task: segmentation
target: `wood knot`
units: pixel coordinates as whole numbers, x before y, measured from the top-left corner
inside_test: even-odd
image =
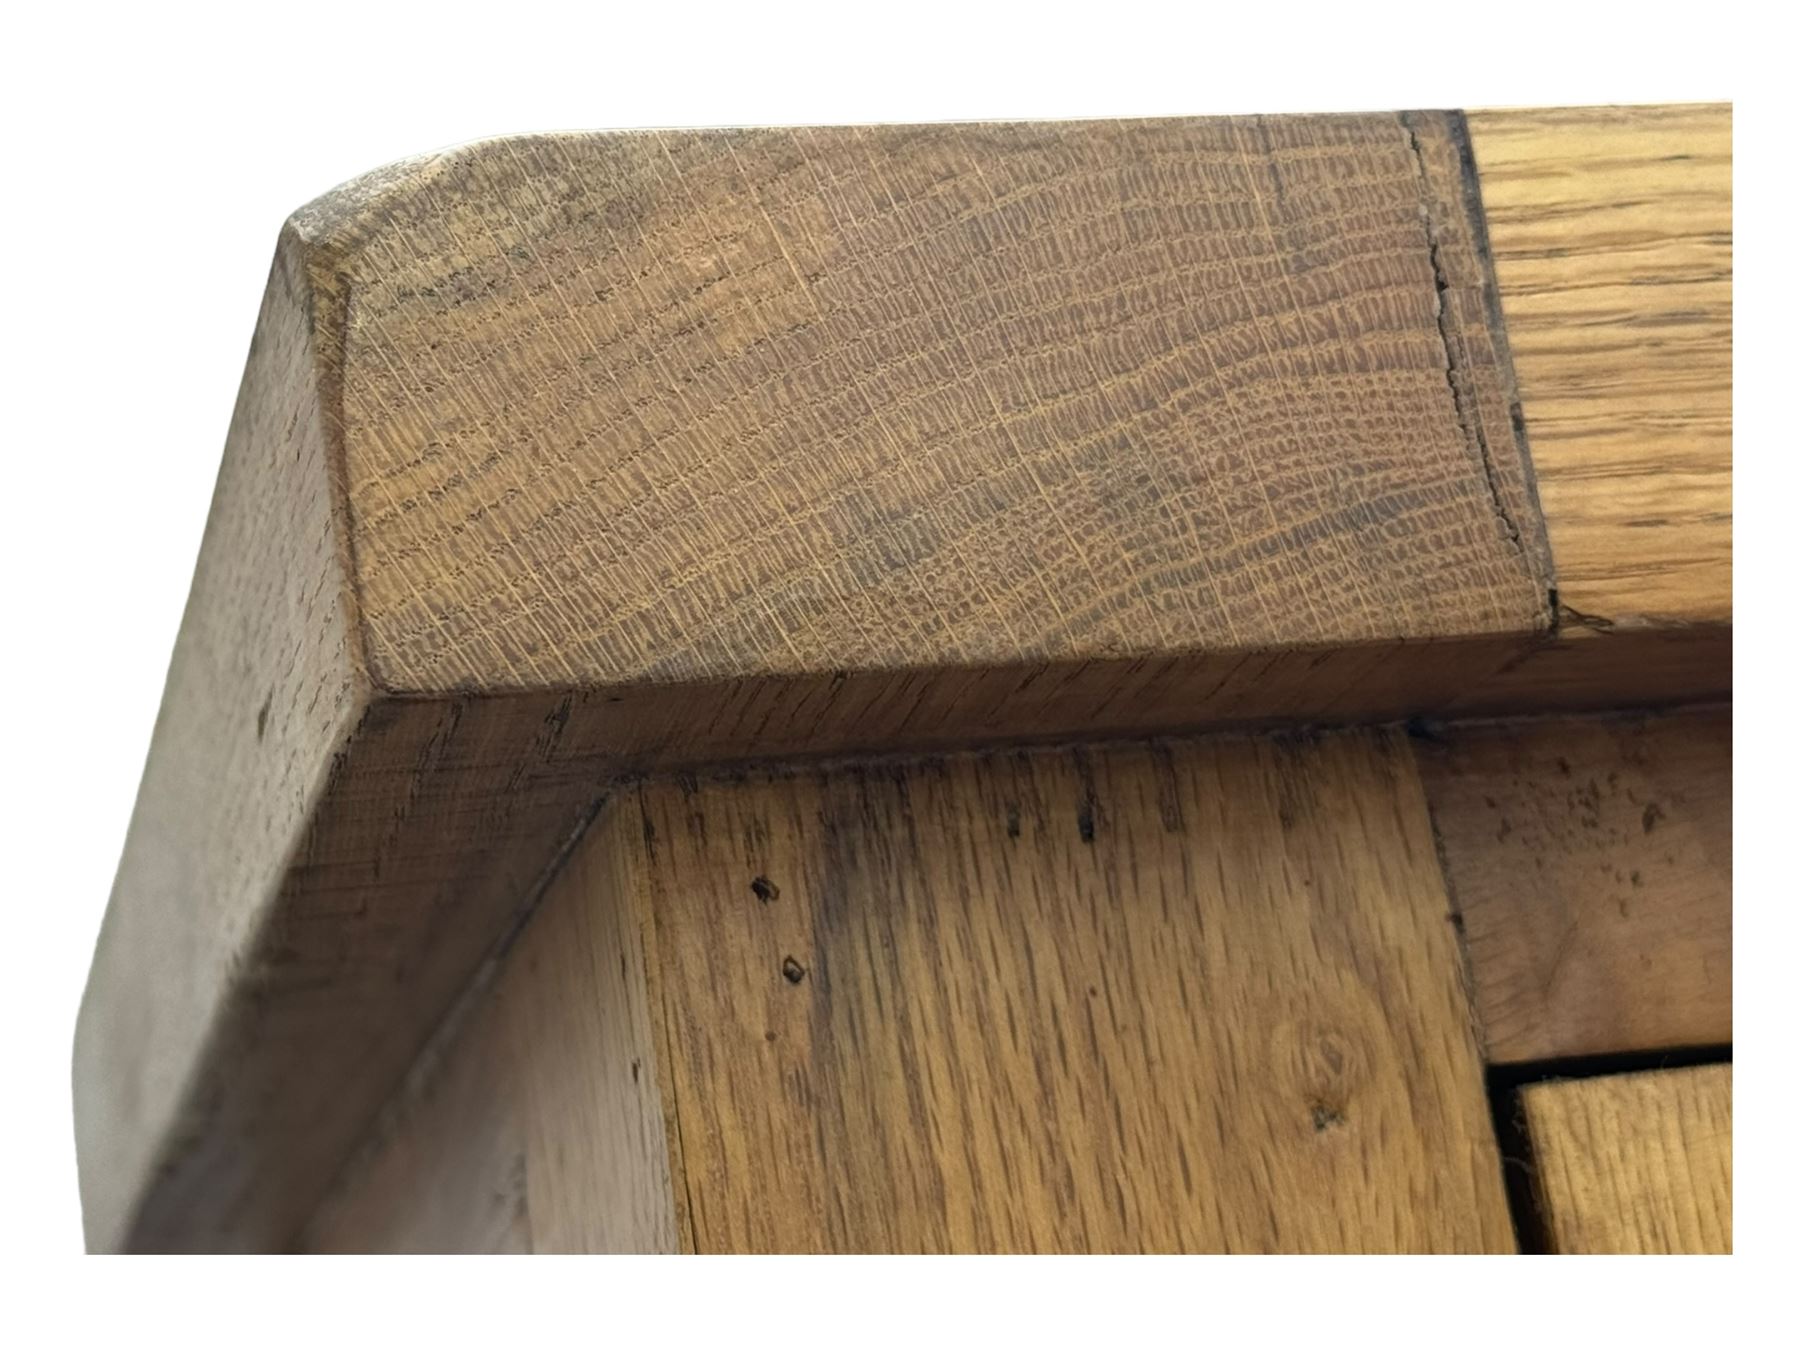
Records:
[[[1342,1126],[1345,1122],[1345,1115],[1341,1109],[1321,1101],[1314,1101],[1310,1108],[1310,1119],[1315,1133],[1323,1133],[1330,1129]]]

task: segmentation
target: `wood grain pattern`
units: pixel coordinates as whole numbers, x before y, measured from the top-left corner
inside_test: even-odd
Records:
[[[1536,1161],[1539,1196],[1554,1250],[1567,1253],[1729,1253],[1732,1248],[1732,1066],[1711,1066],[1533,1084],[1521,1090],[1522,1103]]]
[[[1727,105],[1471,112],[1468,121],[1539,492],[1548,521],[1561,599],[1579,615],[1609,625],[1729,622],[1731,615],[1731,108]]]
[[[641,770],[777,756],[1678,698],[1728,689],[1729,628],[1653,629],[1651,646],[1563,639],[1552,623],[1545,535],[1510,412],[1511,387],[1456,118],[1395,116],[539,137],[487,142],[371,174],[298,214],[284,231],[128,846],[82,1009],[76,1075],[85,1226],[96,1249],[284,1246],[500,935],[536,894],[607,784]]]
[[[1444,116],[1423,114],[581,135],[477,143],[308,210],[300,226],[323,259],[319,286],[344,309],[339,378],[349,521],[371,674],[394,691],[594,686],[830,670],[973,666],[1543,629],[1548,563],[1528,502],[1456,145]]]
[[[643,792],[647,881],[665,982],[670,1064],[698,1250],[1491,1250],[1511,1247],[1486,1105],[1421,795],[1398,737],[1344,736],[1307,746],[1264,743],[1023,756],[751,780],[752,787]],[[767,905],[749,891],[756,875],[781,888]]]
[[[1455,949],[1420,792],[1401,737],[1353,733],[1314,741],[1220,741],[757,772],[724,781],[652,782],[613,802],[525,936],[624,908],[649,916],[651,993],[663,1026],[664,1100],[683,1166],[672,1196],[698,1250],[1510,1250],[1511,1233]],[[593,1133],[579,1112],[509,1093],[489,1042],[474,1036],[460,1050],[538,1129],[524,1169],[578,1212],[604,1208],[578,1155]],[[457,1170],[420,1168],[417,1147],[393,1143],[371,1172],[355,1171],[324,1224],[333,1246],[371,1245],[371,1188],[390,1203],[503,1172],[492,1155]],[[519,1049],[534,1074],[584,1101],[620,1089],[625,1076],[565,1037],[534,1037]],[[511,962],[498,979],[497,1007],[520,994],[557,1007],[586,1004],[585,943],[573,943],[559,971]],[[393,1140],[463,1131],[459,1118],[425,1109],[395,1129]],[[624,892],[599,857],[629,857]],[[491,1155],[486,1138],[471,1137],[458,1155]]]
[[[1728,709],[1647,718],[1554,720],[1450,728],[1439,739],[1415,742],[1453,901],[1463,923],[1473,991],[1489,1059],[1505,1063],[1731,1042],[1732,938],[1731,719]]]

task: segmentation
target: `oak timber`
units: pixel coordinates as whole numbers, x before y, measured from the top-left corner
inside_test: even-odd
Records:
[[[1553,1249],[1565,1253],[1730,1253],[1732,1246],[1732,1070],[1729,1064],[1533,1084],[1521,1090],[1522,1105],[1535,1160],[1538,1192]]]
[[[1548,519],[1560,597],[1579,620],[1615,627],[1731,622],[1731,414],[1732,140],[1730,105],[1472,111],[1468,123],[1538,489]]]
[[[1445,118],[1376,116],[529,137],[472,146],[415,166],[397,186],[322,202],[300,224],[330,268],[320,287],[347,306],[339,341],[344,469],[367,658],[377,684],[396,691],[595,687],[854,669],[968,667],[1531,631],[1546,625],[1547,554],[1528,496],[1456,145]]]
[[[1450,891],[1463,926],[1475,1001],[1490,1061],[1512,1063],[1728,1043],[1732,1040],[1732,939],[1731,720],[1728,709],[1624,719],[1574,718],[1450,728],[1431,740],[1415,741]]]
[[[1654,646],[1571,640],[1549,605],[1554,572],[1512,411],[1512,384],[1465,145],[1455,116],[1347,117],[529,137],[481,143],[370,175],[297,214],[284,232],[148,767],[77,1033],[76,1095],[85,1224],[93,1248],[266,1247],[287,1243],[491,946],[536,895],[608,783],[637,770],[759,757],[1270,723],[1678,699],[1728,690],[1728,629],[1650,628]]]
[[[457,1247],[491,1240],[486,1211],[446,1208],[444,1193],[486,1195],[521,1171],[531,1188],[529,1230],[539,1251],[669,1245],[665,1227],[609,1233],[540,1226],[539,1185],[566,1213],[605,1213],[618,1187],[589,1157],[612,1141],[655,1183],[696,1251],[1511,1250],[1511,1226],[1424,800],[1402,736],[1349,732],[1316,739],[1219,740],[758,771],[723,780],[650,782],[610,800],[439,1072],[480,1086],[446,1109],[430,1094],[408,1102],[308,1231],[314,1248]],[[631,1014],[631,1060],[545,1029],[501,1045],[482,1023],[511,1024],[517,1000],[602,1023],[623,975],[654,1003],[655,1037]],[[637,1100],[657,1080],[679,1173],[671,1179],[655,1131],[598,1129],[603,1104]],[[498,1136],[473,1101],[508,1103],[516,1119]],[[619,966],[620,933],[642,932],[646,963]],[[559,1085],[554,1100],[520,1089],[525,1080]]]

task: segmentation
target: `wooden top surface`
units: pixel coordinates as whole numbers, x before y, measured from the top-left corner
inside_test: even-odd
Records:
[[[326,318],[358,606],[374,683],[392,691],[574,687],[810,671],[986,665],[1541,630],[1547,626],[1548,562],[1512,424],[1456,124],[1443,114],[559,135],[478,143],[357,181],[297,215]]]

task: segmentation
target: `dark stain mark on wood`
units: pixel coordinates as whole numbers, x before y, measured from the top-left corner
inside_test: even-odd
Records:
[[[1077,825],[1082,842],[1090,844],[1094,842],[1096,829],[1095,818],[1096,802],[1090,793],[1084,796],[1079,803],[1077,813]]]

